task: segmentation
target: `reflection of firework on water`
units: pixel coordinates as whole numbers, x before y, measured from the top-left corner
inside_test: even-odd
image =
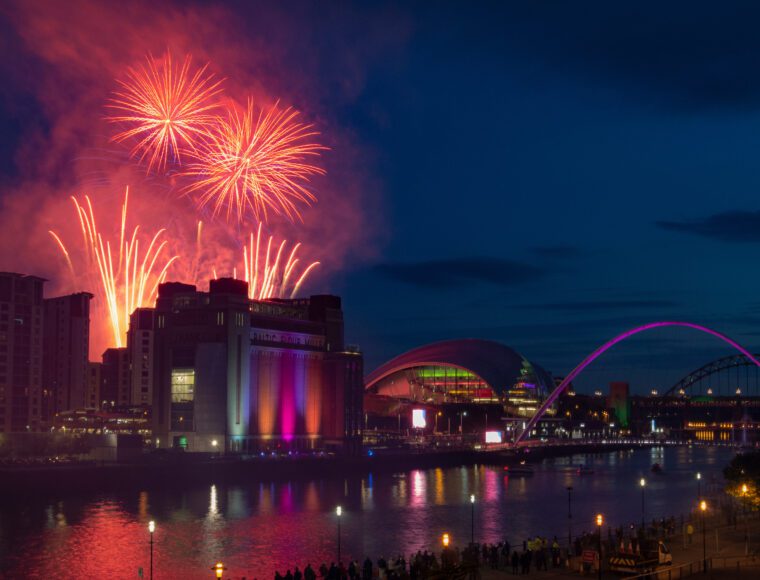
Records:
[[[255,236],[251,233],[248,245],[243,247],[245,280],[249,285],[249,295],[250,299],[264,300],[272,298],[293,298],[312,270],[318,266],[320,262],[313,262],[299,273],[299,264],[300,260],[297,256],[301,244],[297,243],[287,255],[287,241],[283,240],[277,248],[273,237],[269,236],[264,250],[261,237],[261,223]]]
[[[171,56],[168,52],[159,62],[149,55],[146,65],[128,69],[126,81],[118,81],[122,88],[115,93],[108,106],[118,112],[114,116],[108,117],[108,121],[128,124],[128,128],[112,137],[114,141],[137,140],[132,150],[132,155],[139,158],[140,162],[147,161],[148,172],[152,169],[163,170],[171,159],[181,162],[181,148],[186,147],[191,151],[195,149],[197,138],[206,135],[215,119],[209,112],[217,106],[209,101],[221,92],[220,81],[215,81],[212,74],[206,74],[207,65],[190,74],[191,59],[188,55],[181,67],[172,63]]]
[[[121,214],[120,233],[118,253],[113,251],[110,243],[97,228],[95,214],[89,197],[85,195],[83,204],[73,197],[84,241],[83,248],[86,264],[85,274],[99,280],[115,345],[123,347],[130,314],[137,308],[152,305],[156,299],[158,285],[165,280],[168,269],[178,256],[168,257],[165,252],[166,240],[161,239],[164,229],[159,230],[151,239],[142,255],[140,250],[139,225],[132,230],[131,235],[127,235],[126,226],[129,189],[127,187]],[[72,272],[75,272],[69,253],[58,235],[51,231],[53,237],[62,251]]]
[[[312,141],[317,134],[310,125],[297,122],[298,113],[290,108],[279,110],[277,104],[267,111],[256,113],[253,104],[250,100],[246,110],[242,115],[234,108],[227,119],[219,119],[212,133],[199,144],[199,152],[183,173],[195,180],[186,190],[196,195],[199,207],[211,206],[215,215],[224,212],[228,220],[233,213],[239,221],[243,221],[249,211],[259,220],[266,219],[269,211],[285,215],[292,220],[299,218],[298,203],[309,204],[317,200],[305,186],[311,176],[324,174],[324,170],[310,162],[326,148]]]

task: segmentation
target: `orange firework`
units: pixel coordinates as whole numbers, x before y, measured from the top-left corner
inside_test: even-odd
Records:
[[[150,305],[155,301],[158,285],[165,280],[169,267],[179,256],[167,257],[165,252],[167,241],[161,239],[164,229],[160,229],[150,240],[142,257],[140,251],[139,226],[135,227],[129,236],[126,230],[127,207],[129,190],[127,187],[121,213],[120,234],[117,254],[112,249],[110,241],[104,239],[97,227],[94,211],[89,196],[84,196],[85,204],[72,197],[80,224],[84,242],[83,246],[87,267],[86,274],[99,280],[115,345],[122,348],[130,314],[137,308]],[[72,271],[73,267],[69,253],[58,235],[50,231]]]
[[[320,262],[312,262],[298,274],[298,267],[300,260],[297,256],[301,244],[297,243],[292,249],[285,260],[287,241],[283,240],[275,251],[276,243],[271,235],[268,239],[264,253],[261,238],[261,225],[260,223],[255,238],[251,232],[248,246],[243,246],[243,252],[245,275],[245,280],[249,285],[249,295],[250,299],[263,300],[274,298],[293,298],[311,271],[318,266]]]
[[[210,126],[216,121],[210,112],[218,106],[210,101],[221,92],[221,81],[206,73],[207,64],[191,75],[191,57],[187,56],[182,66],[173,65],[171,56],[168,52],[160,62],[149,55],[146,65],[128,69],[127,80],[118,81],[122,88],[115,93],[108,106],[117,111],[117,115],[108,118],[110,122],[124,123],[130,127],[111,138],[119,142],[135,138],[137,142],[132,149],[132,155],[139,158],[140,162],[147,161],[147,169],[164,170],[171,158],[181,164],[181,152],[183,148],[195,150],[198,138],[208,135]]]
[[[311,176],[325,173],[311,161],[325,148],[312,140],[317,134],[310,125],[297,122],[298,113],[290,108],[279,110],[276,103],[269,111],[256,113],[251,100],[242,115],[234,108],[227,119],[218,119],[214,130],[199,148],[199,153],[184,173],[194,179],[187,192],[196,193],[199,207],[212,206],[214,216],[224,211],[228,220],[233,213],[239,222],[244,220],[250,210],[257,220],[266,219],[269,211],[285,215],[292,220],[301,217],[297,207],[301,203],[308,205],[317,200],[306,187]]]

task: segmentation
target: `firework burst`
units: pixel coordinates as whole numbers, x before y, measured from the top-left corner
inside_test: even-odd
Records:
[[[211,127],[215,122],[212,111],[218,106],[210,101],[221,92],[221,81],[206,73],[207,64],[191,74],[191,59],[188,55],[181,66],[172,63],[171,55],[167,53],[161,61],[149,56],[145,65],[129,68],[125,81],[118,81],[121,87],[107,105],[117,113],[107,118],[111,122],[125,124],[128,128],[111,138],[118,142],[137,139],[131,154],[141,162],[147,162],[147,170],[164,170],[171,160],[181,163],[182,149],[194,151],[198,140],[208,135]]]
[[[290,108],[279,110],[277,103],[267,111],[256,112],[251,100],[242,115],[234,108],[227,119],[219,118],[214,130],[199,149],[199,153],[188,166],[184,174],[194,179],[187,189],[188,193],[195,194],[199,207],[211,206],[214,216],[224,212],[228,221],[234,215],[239,223],[244,221],[249,212],[259,221],[266,220],[270,211],[287,216],[291,220],[300,219],[299,204],[311,205],[317,199],[306,187],[310,178],[325,172],[312,162],[325,148],[312,140],[318,135],[309,124],[297,122],[298,113]]]
[[[273,298],[293,298],[312,270],[318,266],[321,262],[313,262],[298,273],[300,259],[297,254],[301,244],[296,243],[288,254],[287,251],[287,241],[283,240],[278,247],[272,236],[267,239],[265,251],[262,242],[262,228],[260,223],[255,238],[252,232],[247,246],[243,246],[244,272],[244,278],[248,285],[249,298],[259,300],[265,300]]]
[[[142,255],[139,234],[140,226],[136,226],[129,235],[126,228],[129,189],[127,187],[122,207],[118,248],[113,252],[111,243],[98,229],[95,215],[90,198],[85,195],[83,204],[72,196],[83,237],[83,250],[86,265],[85,276],[97,280],[101,288],[108,320],[113,337],[113,344],[118,347],[123,346],[130,315],[136,308],[152,305],[157,295],[158,285],[164,281],[169,268],[178,256],[168,256],[166,249],[167,241],[161,238],[165,230],[161,229],[153,235]],[[72,273],[76,272],[67,249],[57,234],[49,231],[62,252]]]

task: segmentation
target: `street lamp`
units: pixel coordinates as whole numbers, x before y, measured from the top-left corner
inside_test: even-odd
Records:
[[[645,519],[645,494],[646,480],[642,477],[639,482],[640,484],[642,495],[641,497],[642,501],[641,506],[642,504],[642,528],[646,528]]]
[[[450,537],[448,533],[444,533],[442,537],[442,544],[445,550],[449,547],[450,541]]]
[[[153,536],[155,529],[155,521],[151,520],[148,524],[148,528],[150,536],[150,563],[149,574],[150,580],[153,580]]]
[[[471,545],[474,545],[474,527],[475,505],[475,495],[471,493],[470,497],[471,509]]]
[[[571,530],[572,521],[571,500],[573,488],[572,485],[567,487],[568,497],[568,554],[572,543]]]
[[[218,579],[222,579],[224,571],[228,569],[223,565],[223,563],[222,562],[218,562],[210,569],[215,573],[215,577]]]
[[[341,561],[341,524],[342,508],[340,505],[336,507],[337,525],[337,551],[338,565]]]
[[[598,529],[598,555],[599,559],[598,566],[598,579],[601,580],[602,576],[602,539],[601,541],[602,533],[603,518],[602,514],[597,514],[596,518],[596,522]]]
[[[746,483],[741,485],[742,500],[743,510],[745,522],[745,555],[749,555],[749,533],[747,515],[747,499],[748,487]]]
[[[705,514],[707,507],[707,501],[701,500],[699,506],[701,513],[702,524],[703,546],[703,569],[704,573],[707,573],[706,546],[706,535],[705,518]]]
[[[696,477],[697,482],[698,486],[698,499],[701,499],[701,477],[702,477],[700,472],[697,472]]]

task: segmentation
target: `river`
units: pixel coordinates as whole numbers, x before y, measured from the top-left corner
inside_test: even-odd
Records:
[[[388,556],[439,547],[442,533],[449,532],[453,544],[463,545],[470,541],[473,493],[476,541],[497,542],[507,538],[513,545],[534,534],[568,538],[568,486],[572,486],[572,532],[594,529],[594,515],[601,512],[611,525],[641,521],[642,511],[640,477],[646,478],[644,507],[647,518],[686,513],[696,504],[697,491],[696,472],[702,472],[704,489],[721,486],[723,469],[735,452],[721,447],[670,447],[548,459],[536,465],[533,476],[507,476],[499,465],[419,470],[330,479],[311,479],[307,473],[298,481],[241,485],[217,485],[187,490],[178,481],[176,492],[141,492],[65,497],[16,505],[7,497],[0,508],[0,578],[137,578],[140,566],[148,578],[149,550],[148,520],[155,519],[154,550],[154,579],[212,578],[211,566],[220,559],[228,569],[224,578],[272,578],[275,570],[337,559],[337,505],[342,505],[341,544],[343,559]],[[576,467],[582,463],[593,468],[594,474],[579,475]],[[660,475],[650,472],[654,462],[663,466]]]

